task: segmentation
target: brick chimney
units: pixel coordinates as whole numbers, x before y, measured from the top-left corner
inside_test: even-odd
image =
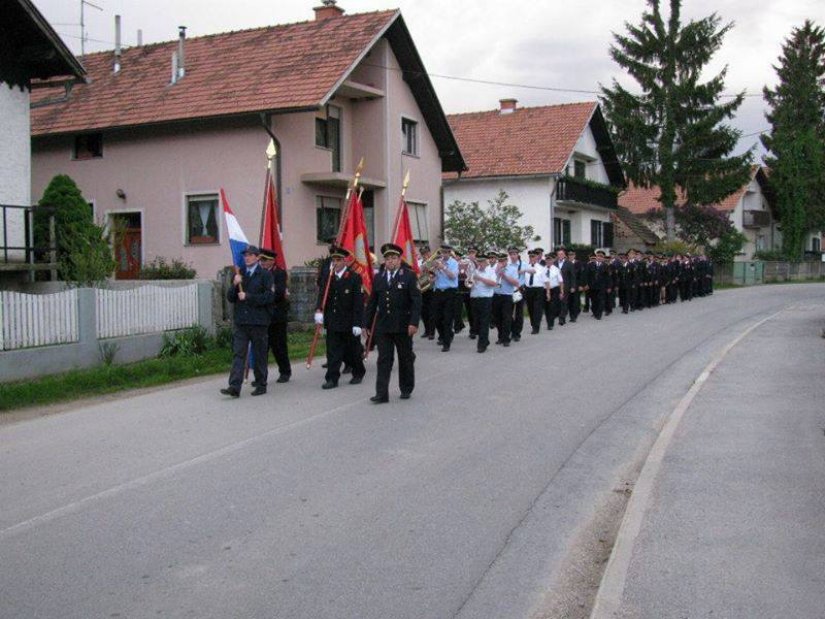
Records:
[[[321,21],[327,19],[336,18],[344,14],[344,9],[337,6],[337,0],[322,0],[322,6],[314,7],[316,21]]]
[[[511,98],[505,99],[500,99],[500,114],[508,114],[512,113],[516,110],[517,104],[517,99]]]

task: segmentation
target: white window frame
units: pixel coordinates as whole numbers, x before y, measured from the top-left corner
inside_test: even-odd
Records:
[[[182,241],[184,247],[213,247],[222,245],[222,223],[220,219],[221,214],[220,201],[220,196],[218,191],[192,191],[183,194],[183,237]],[[190,239],[190,233],[189,212],[190,202],[197,198],[201,198],[203,202],[207,198],[215,201],[215,208],[216,238],[216,242],[198,242],[192,243]]]
[[[429,243],[429,206],[426,201],[408,200],[407,205],[410,218],[410,224],[412,231],[414,241],[421,243]],[[423,231],[425,235],[421,235],[421,226],[422,220],[425,227]]]

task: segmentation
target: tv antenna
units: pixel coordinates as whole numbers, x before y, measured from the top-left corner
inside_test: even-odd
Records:
[[[86,35],[85,24],[85,6],[87,5],[100,11],[103,11],[103,8],[86,0],[80,0],[80,17],[81,39],[81,57],[85,55],[85,43],[87,39]]]

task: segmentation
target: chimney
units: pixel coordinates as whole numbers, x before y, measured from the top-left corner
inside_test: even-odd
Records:
[[[322,6],[314,7],[316,21],[320,21],[338,17],[344,14],[344,10],[336,5],[338,0],[322,0]]]
[[[114,61],[113,72],[116,74],[120,72],[121,66],[120,60],[121,58],[121,15],[115,15],[115,42]]]
[[[177,75],[178,79],[184,77],[185,73],[185,64],[184,47],[186,30],[186,26],[179,26],[178,56],[177,59]]]
[[[500,99],[500,115],[509,114],[513,113],[516,109],[517,103],[517,99],[511,98],[505,99]]]

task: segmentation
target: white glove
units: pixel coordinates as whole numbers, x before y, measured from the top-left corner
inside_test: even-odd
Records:
[[[362,328],[357,326],[352,327],[352,332],[355,337],[360,337],[362,333]]]
[[[319,325],[323,325],[324,320],[324,316],[322,312],[316,312],[314,315],[314,320],[315,324]]]

